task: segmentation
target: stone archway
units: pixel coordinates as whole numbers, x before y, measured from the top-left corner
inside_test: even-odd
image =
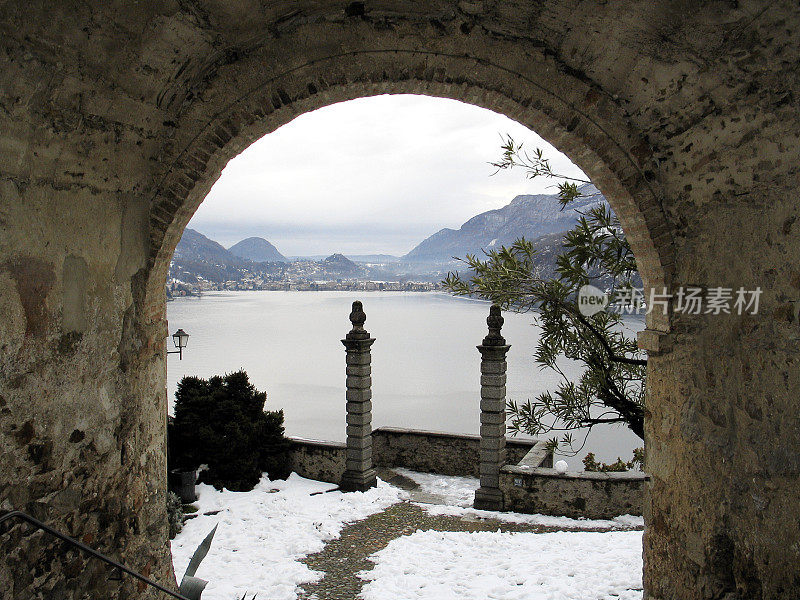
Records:
[[[389,92],[421,93],[458,99],[504,113],[540,133],[571,157],[610,198],[631,239],[647,285],[764,288],[758,315],[670,315],[670,319],[651,319],[640,343],[651,352],[646,436],[653,483],[646,507],[645,582],[647,598],[662,600],[736,597],[779,598],[800,593],[800,525],[783,517],[799,512],[797,444],[798,335],[794,304],[800,294],[796,224],[796,138],[800,136],[791,99],[797,96],[798,8],[787,3],[686,4],[545,2],[521,5],[489,1],[269,3],[196,1],[119,8],[103,3],[10,3],[0,13],[4,93],[1,98],[0,303],[8,317],[0,326],[3,353],[0,369],[1,506],[25,509],[163,579],[170,571],[164,524],[164,330],[162,288],[166,264],[185,225],[226,162],[247,144],[303,112],[344,99]],[[19,599],[36,591],[101,594],[110,588],[97,573],[77,582],[30,571],[24,558],[49,551],[26,541],[0,568],[0,581]],[[124,586],[118,597],[143,596]]]
[[[602,95],[573,76],[540,69],[538,81],[488,61],[442,53],[409,51],[363,51],[321,57],[288,71],[250,83],[252,87],[225,104],[176,155],[153,197],[150,214],[150,259],[152,266],[147,286],[147,314],[164,315],[163,285],[174,248],[193,214],[219,176],[226,163],[253,142],[303,113],[337,102],[384,93],[412,93],[451,98],[501,112],[532,128],[572,158],[606,194],[620,218],[635,250],[646,285],[669,286],[670,266],[673,262],[671,237],[663,236],[656,241],[649,233],[667,228],[655,182],[648,181],[649,151],[641,136],[636,136],[610,105],[595,113]],[[649,336],[659,338],[670,331],[668,318],[655,312],[648,315]]]

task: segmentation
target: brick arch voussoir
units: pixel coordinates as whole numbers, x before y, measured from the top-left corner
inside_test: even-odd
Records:
[[[228,161],[256,140],[304,113],[341,101],[388,93],[421,94],[454,99],[502,113],[536,131],[580,166],[607,197],[621,221],[632,246],[646,286],[669,287],[672,274],[673,256],[672,237],[661,204],[651,150],[641,136],[636,136],[611,98],[581,79],[553,69],[536,78],[476,58],[419,52],[380,52],[376,57],[364,52],[333,57],[270,78],[231,101],[223,110],[208,116],[207,122],[175,156],[152,199],[150,214],[151,227],[147,305],[154,303],[162,292],[168,266],[182,232]],[[647,328],[664,334],[670,330],[669,316],[655,313],[648,315]]]

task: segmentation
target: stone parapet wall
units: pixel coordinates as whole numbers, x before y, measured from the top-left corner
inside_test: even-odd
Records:
[[[393,467],[402,467],[417,471],[449,475],[479,477],[479,469],[480,435],[453,434],[397,428],[383,427],[373,431],[373,449],[376,466]],[[506,462],[517,464],[537,444],[536,440],[521,440],[507,439],[506,444]]]
[[[580,471],[561,474],[551,468],[507,465],[501,469],[500,484],[503,494],[505,510],[524,513],[532,513],[580,518],[605,519],[627,514],[642,515],[645,487],[650,478],[642,472],[620,472],[604,473]]]
[[[402,467],[417,471],[435,473],[445,475],[478,476],[480,436],[466,435],[384,427],[372,431],[374,466],[387,467]],[[304,477],[338,484],[345,470],[346,448],[345,443],[291,438],[290,466],[293,471]],[[516,463],[524,459],[537,444],[535,440],[526,441],[509,439],[507,443],[508,460]],[[548,460],[546,454],[542,460]]]
[[[301,476],[315,480],[339,484],[344,473],[346,462],[346,444],[339,442],[309,440],[301,438],[290,438],[291,445],[289,461],[291,470]]]

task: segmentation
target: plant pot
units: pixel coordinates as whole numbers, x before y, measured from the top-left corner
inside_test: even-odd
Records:
[[[197,496],[195,486],[197,479],[197,470],[186,471],[175,469],[168,473],[168,484],[169,490],[175,493],[180,499],[183,504],[188,504],[197,500]]]

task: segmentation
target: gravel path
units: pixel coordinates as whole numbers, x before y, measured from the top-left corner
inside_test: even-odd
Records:
[[[400,536],[411,534],[418,530],[457,531],[544,531],[549,529],[536,526],[506,523],[487,519],[468,519],[446,516],[429,516],[421,506],[408,502],[402,502],[374,515],[345,527],[338,538],[329,542],[321,552],[309,556],[302,561],[314,570],[324,572],[325,576],[318,582],[306,585],[299,595],[300,600],[355,600],[365,582],[357,577],[358,572],[371,569],[374,565],[366,557],[381,549]]]
[[[324,577],[316,583],[305,585],[299,592],[299,600],[353,600],[357,598],[365,582],[356,575],[361,571],[370,570],[375,566],[367,557],[386,547],[392,540],[422,530],[473,532],[483,531],[526,532],[538,533],[563,529],[536,525],[512,523],[469,516],[432,516],[414,502],[401,502],[365,519],[346,526],[338,538],[329,542],[321,552],[309,556],[302,560],[310,568],[324,573]],[[410,491],[412,499],[419,503],[426,501],[406,478],[393,480],[391,473],[381,473],[383,479]]]

